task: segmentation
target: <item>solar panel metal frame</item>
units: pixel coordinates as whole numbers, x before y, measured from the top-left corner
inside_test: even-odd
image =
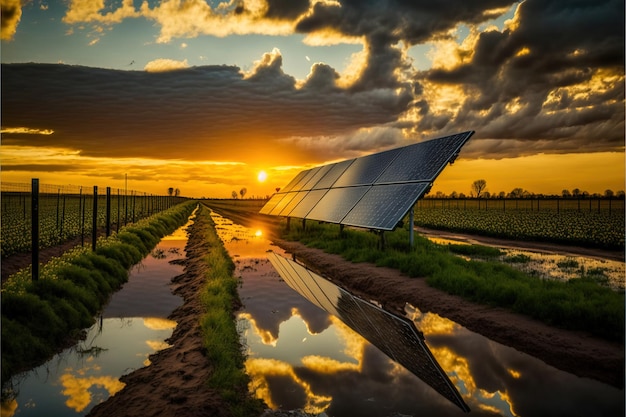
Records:
[[[261,208],[260,213],[265,214],[316,220],[378,230],[393,230],[409,211],[419,198],[423,196],[443,169],[457,157],[462,147],[474,133],[473,130],[446,136],[357,158],[317,167],[300,172],[281,192],[276,194]],[[354,197],[362,192],[348,191],[352,187],[369,187],[368,191],[358,198],[353,198],[341,205],[335,204],[330,208],[319,206],[337,200],[342,194]],[[389,202],[379,198],[374,198],[376,193],[386,195],[381,191],[383,186],[393,188],[388,190],[387,196],[395,194],[399,197],[391,207],[395,208],[380,215],[384,208],[389,208]],[[405,192],[393,194],[394,189],[401,189]],[[304,197],[298,192],[308,192]],[[284,195],[279,201],[276,195]]]

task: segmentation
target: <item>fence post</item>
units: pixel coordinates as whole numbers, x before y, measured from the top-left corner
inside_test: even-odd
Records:
[[[106,237],[109,237],[111,232],[111,188],[107,186],[106,191]]]
[[[35,281],[39,279],[39,248],[38,244],[39,240],[39,179],[33,177],[31,187],[31,229],[32,261],[31,271],[32,273],[32,280]]]
[[[83,195],[82,191],[82,185],[80,188],[80,196],[82,205],[81,209],[82,213],[81,222],[81,246],[84,246],[85,227],[85,223],[86,201],[86,195]]]
[[[98,186],[93,186],[93,205],[92,228],[92,251],[96,251],[97,231],[97,226],[98,204]]]

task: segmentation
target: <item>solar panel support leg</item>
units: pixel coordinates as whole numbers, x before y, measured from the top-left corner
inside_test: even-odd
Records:
[[[384,230],[379,230],[378,233],[380,238],[379,243],[379,248],[380,250],[384,250],[385,248],[385,239]]]
[[[304,232],[306,229],[306,219],[302,219],[302,228]]]
[[[289,231],[290,231],[290,219],[292,218],[288,217],[287,216],[286,230]]]
[[[414,246],[414,212],[415,206],[412,206],[409,213],[409,239],[410,247],[413,248]]]
[[[339,235],[340,237],[344,237],[344,226],[345,226],[344,224],[340,224],[339,227]]]

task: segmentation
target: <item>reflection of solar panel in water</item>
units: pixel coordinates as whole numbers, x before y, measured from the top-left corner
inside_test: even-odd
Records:
[[[275,196],[267,202],[259,213],[316,220],[381,230],[393,230],[416,202],[422,196],[448,163],[453,161],[474,131],[456,134],[341,162],[322,166],[301,172],[278,194],[306,191],[311,191],[304,196],[300,194],[290,194],[288,199],[284,200]],[[368,192],[363,194],[365,188],[370,188]]]
[[[371,185],[384,171],[395,158],[401,153],[403,148],[398,148],[370,155],[356,159],[334,184],[332,188],[358,185]]]
[[[360,200],[370,187],[366,186],[364,187],[334,188],[329,190],[307,216],[310,219],[334,223],[340,223],[346,215],[357,203]]]
[[[343,224],[361,227],[367,227],[382,230],[393,230],[398,223],[428,188],[429,183],[414,183],[408,184],[376,185],[372,187],[342,221]]]
[[[441,368],[425,343],[423,336],[411,320],[391,313],[340,288],[296,262],[269,252],[267,257],[290,287],[318,306],[337,317],[364,337],[389,357],[399,363],[443,396],[467,413],[469,408],[442,368]]]

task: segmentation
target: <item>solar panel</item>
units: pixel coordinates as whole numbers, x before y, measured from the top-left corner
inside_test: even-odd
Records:
[[[332,165],[326,165],[321,167],[307,180],[306,184],[303,185],[302,190],[310,190],[314,188],[314,187],[319,181],[332,167]]]
[[[334,184],[332,188],[359,185],[371,185],[383,172],[396,157],[402,152],[402,148],[397,148],[391,150],[378,153],[359,158],[354,161],[338,179]]]
[[[400,364],[430,386],[441,395],[466,412],[471,411],[456,388],[430,351],[424,340],[423,335],[408,318],[396,315],[368,301],[362,299],[337,286],[299,263],[270,252],[268,258],[277,271],[289,286],[314,304],[337,317],[392,359]]]
[[[469,138],[473,132],[467,132],[454,135],[419,143],[405,147],[394,161],[376,181],[376,184],[415,181],[421,181],[432,182],[443,169],[451,158],[458,153],[460,149]]]
[[[316,167],[305,171],[306,174],[298,181],[290,191],[302,191],[304,186],[315,174],[315,173],[319,171],[322,167]]]
[[[374,185],[369,190],[357,204],[346,216],[340,223],[353,226],[383,230],[393,230],[401,219],[407,214],[409,210],[422,195],[430,185],[429,183],[413,183],[407,184]]]
[[[287,216],[301,218],[305,218],[311,210],[321,199],[328,190],[326,188],[321,190],[313,190],[307,193],[307,194],[301,201],[290,213],[286,213]]]
[[[300,172],[281,192],[273,196],[260,211],[259,213],[316,220],[381,230],[393,230],[415,203],[422,196],[445,167],[449,163],[457,157],[462,147],[475,132],[469,131],[385,151],[358,158],[322,166]]]
[[[278,202],[270,212],[269,214],[272,215],[279,215],[284,208],[288,205],[297,194],[297,192],[289,192],[284,194],[282,199]]]
[[[315,186],[314,189],[331,188],[335,182],[343,173],[356,159],[351,159],[340,162],[331,165],[331,169],[327,173]]]
[[[286,192],[291,191],[296,184],[307,174],[307,170],[299,172],[285,187],[284,187],[279,191],[284,192]]]
[[[273,195],[267,203],[263,206],[259,212],[259,213],[264,214],[269,214],[273,209],[281,200],[284,196],[286,194],[282,193],[278,194],[278,193]]]
[[[310,219],[334,223],[340,223],[347,213],[352,209],[368,190],[370,186],[364,186],[360,187],[340,188],[334,188],[329,190],[307,216]]]
[[[295,197],[289,201],[289,202],[278,215],[287,216],[304,198],[308,193],[308,191],[299,191],[301,192],[297,192]]]

